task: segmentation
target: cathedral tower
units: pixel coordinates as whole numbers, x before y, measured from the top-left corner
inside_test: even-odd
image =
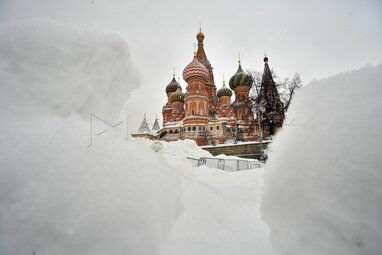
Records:
[[[285,117],[283,111],[284,105],[281,101],[276,85],[273,79],[271,71],[268,64],[268,57],[264,56],[264,69],[263,73],[261,86],[259,94],[260,100],[260,105],[265,109],[261,116],[262,122],[262,128],[265,136],[274,135],[277,129],[281,127],[283,123]],[[275,116],[272,120],[269,116]]]
[[[234,112],[237,120],[238,130],[237,135],[238,140],[247,141],[252,141],[256,139],[254,135],[255,130],[254,119],[254,115],[252,111],[252,103],[249,97],[249,92],[252,86],[253,81],[252,76],[243,70],[239,59],[239,66],[237,71],[230,79],[229,83],[230,87],[235,93],[235,100],[233,104]]]
[[[205,83],[206,87],[207,96],[209,101],[210,109],[212,110],[216,104],[216,87],[214,81],[213,68],[210,63],[208,59],[204,50],[204,41],[205,35],[201,30],[201,28],[199,32],[196,36],[198,43],[198,49],[197,47],[196,57],[200,63],[202,63],[208,70],[208,76]],[[212,111],[210,111],[208,116],[212,116]]]

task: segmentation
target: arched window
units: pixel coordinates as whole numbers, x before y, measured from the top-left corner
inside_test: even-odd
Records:
[[[188,127],[188,131],[191,131],[191,127]]]
[[[196,131],[196,127],[195,126],[191,128],[193,129],[191,130]]]
[[[211,132],[213,129],[213,127],[210,127]]]
[[[219,126],[217,126],[216,129],[219,130]]]
[[[173,132],[173,130],[170,130],[169,133],[172,134]]]
[[[195,115],[195,111],[196,110],[192,109],[192,115]]]
[[[174,132],[175,134],[179,134],[177,133],[180,131],[176,130]]]

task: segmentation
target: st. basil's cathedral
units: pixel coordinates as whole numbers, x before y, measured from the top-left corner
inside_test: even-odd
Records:
[[[249,97],[249,93],[253,83],[252,76],[244,71],[239,60],[239,65],[237,71],[229,80],[229,88],[226,86],[224,80],[222,86],[218,91],[214,81],[213,69],[204,49],[204,34],[200,31],[196,36],[198,43],[197,49],[191,62],[187,65],[183,71],[183,78],[187,84],[185,93],[183,92],[179,82],[177,82],[174,75],[172,80],[166,87],[167,101],[162,110],[163,118],[163,127],[158,132],[158,139],[168,141],[175,141],[181,139],[190,139],[195,140],[198,145],[217,144],[221,144],[229,141],[238,142],[257,141],[259,137],[259,129],[252,108],[252,102]],[[265,93],[264,89],[267,89],[266,93],[271,95],[276,102],[276,107],[282,107],[282,105],[268,65],[268,58],[264,57],[265,64],[260,95]],[[231,102],[232,93],[235,92],[235,100]],[[282,125],[283,118],[279,123],[275,123],[278,127]],[[267,134],[267,130],[263,130],[263,134]]]

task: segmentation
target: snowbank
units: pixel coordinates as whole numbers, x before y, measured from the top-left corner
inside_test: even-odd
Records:
[[[132,65],[126,45],[120,38],[93,31],[86,31],[45,20],[0,25],[0,117],[2,121],[0,128],[0,254],[82,254],[158,254],[182,208],[180,197],[180,180],[164,158],[151,150],[149,143],[137,140],[124,141],[121,130],[110,131],[100,136],[95,136],[93,145],[89,147],[89,120],[82,117],[92,111],[110,120],[119,115],[120,108],[132,89],[137,86],[135,69]]]
[[[350,254],[380,254],[382,249],[382,156],[382,135],[380,127],[382,123],[381,113],[382,109],[382,64],[375,67],[368,66],[358,70],[337,75],[324,80],[313,82],[298,93],[286,117],[291,124],[285,127],[277,136],[272,146],[266,171],[262,208],[262,217],[270,227],[273,242],[280,254]]]
[[[49,20],[34,19],[0,25],[0,82],[2,91],[6,94],[0,99],[8,101],[4,104],[13,104],[14,114],[24,115],[29,114],[40,114],[48,112],[63,116],[67,116],[72,113],[78,113],[88,116],[92,113],[108,119],[113,120],[119,117],[121,108],[128,97],[131,90],[139,86],[139,79],[136,69],[132,63],[129,51],[124,40],[115,35],[81,29],[69,26]],[[5,95],[17,95],[18,102],[14,103],[14,98]]]

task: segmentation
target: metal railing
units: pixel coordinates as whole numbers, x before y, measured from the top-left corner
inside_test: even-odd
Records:
[[[261,163],[259,161],[251,159],[245,160],[247,159],[234,159],[214,158],[204,157],[198,158],[200,159],[196,158],[187,157],[193,167],[198,167],[204,165],[205,165],[212,168],[217,168],[226,171],[237,171],[253,169],[261,167]]]

